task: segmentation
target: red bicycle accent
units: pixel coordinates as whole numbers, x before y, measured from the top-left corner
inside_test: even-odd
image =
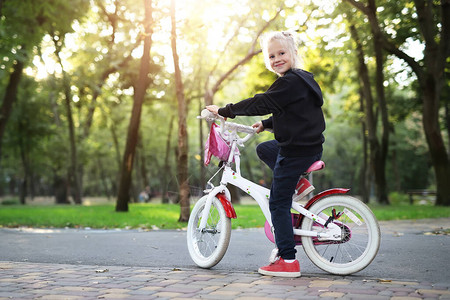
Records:
[[[237,218],[237,215],[234,208],[232,204],[226,197],[224,193],[220,193],[216,195],[222,204],[225,210],[227,217],[235,219]]]

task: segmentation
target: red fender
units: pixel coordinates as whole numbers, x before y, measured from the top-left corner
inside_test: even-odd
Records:
[[[222,205],[225,210],[227,217],[231,218],[236,219],[237,217],[235,210],[232,204],[226,197],[224,193],[220,193],[215,196],[220,200],[220,201]]]
[[[320,199],[327,196],[334,194],[344,194],[348,193],[351,189],[338,188],[334,188],[332,189],[326,190],[319,193],[313,197],[306,203],[304,207],[305,209],[309,209],[312,205]],[[299,228],[299,227],[304,216],[300,215],[295,224],[295,228]]]

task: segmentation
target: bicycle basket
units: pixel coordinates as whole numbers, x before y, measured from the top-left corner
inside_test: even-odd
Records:
[[[216,157],[222,161],[227,161],[231,150],[229,143],[221,136],[220,131],[220,127],[216,123],[212,123],[210,131],[205,146],[205,153],[204,164],[207,166],[210,162],[212,156]]]

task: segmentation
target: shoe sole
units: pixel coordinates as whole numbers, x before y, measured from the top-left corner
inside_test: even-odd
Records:
[[[273,276],[280,277],[294,278],[299,277],[301,276],[301,272],[273,272],[264,270],[260,268],[259,270],[258,268],[258,273],[259,273],[263,275]]]
[[[293,199],[293,201],[298,201],[302,199],[310,193],[315,189],[313,186],[309,186],[311,187],[306,188],[302,193],[298,195],[296,194],[294,194]]]

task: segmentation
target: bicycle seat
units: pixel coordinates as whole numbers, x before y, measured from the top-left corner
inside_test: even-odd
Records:
[[[311,173],[311,172],[320,170],[324,168],[325,167],[325,163],[322,161],[320,160],[315,162],[307,169],[306,173]]]

